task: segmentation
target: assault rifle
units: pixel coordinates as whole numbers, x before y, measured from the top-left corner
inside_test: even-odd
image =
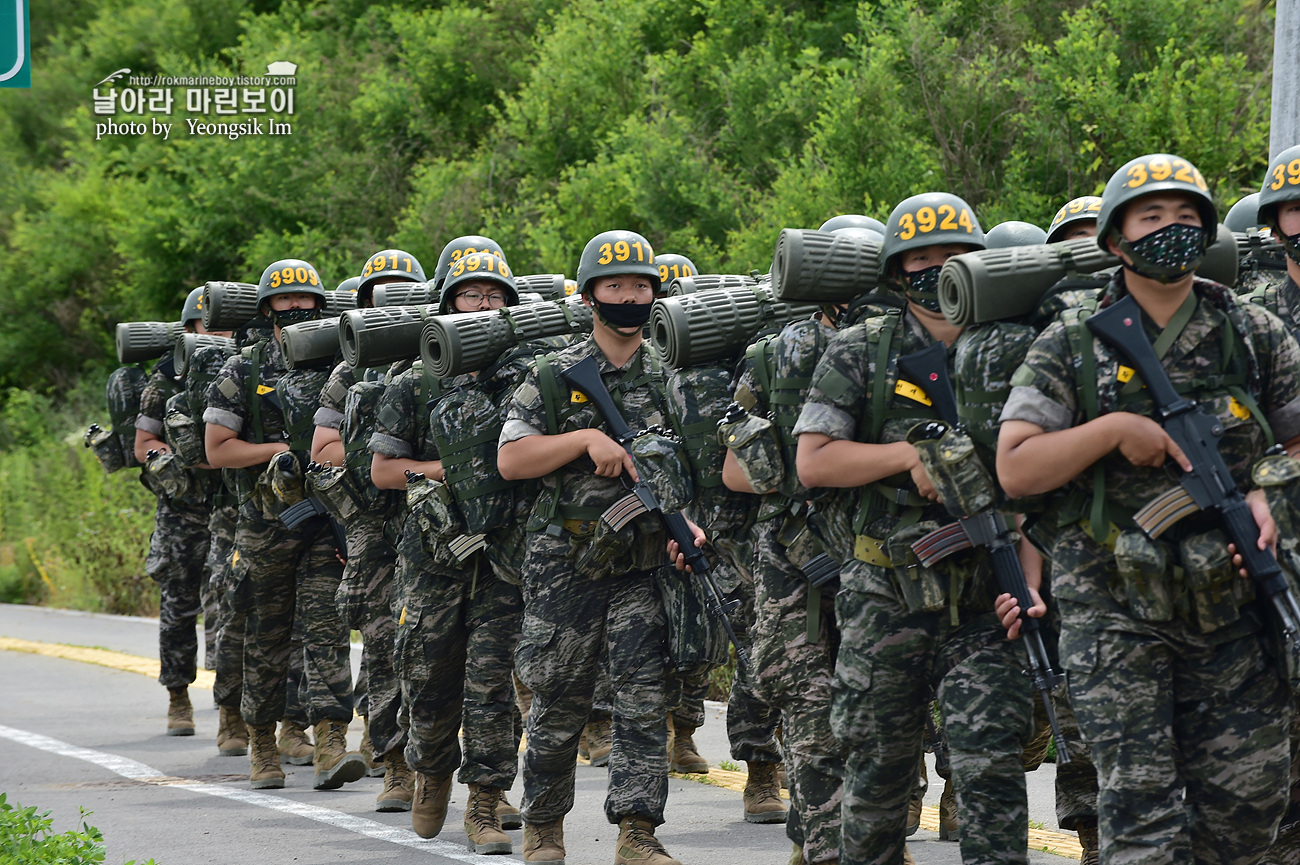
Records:
[[[1026,615],[1031,598],[1018,553],[1005,519],[992,504],[973,514],[954,514],[956,521],[933,531],[914,542],[912,548],[923,566],[928,567],[954,553],[980,546],[989,552],[1000,591],[1016,598],[1020,606],[1021,637],[1027,653],[1030,674],[1041,699],[1056,744],[1058,766],[1069,762],[1065,739],[1060,732],[1050,693],[1065,677],[1053,671],[1044,643],[1039,620]],[[940,439],[951,427],[960,427],[956,397],[947,373],[947,349],[940,341],[921,351],[900,357],[898,369],[913,382],[920,383],[944,422],[926,424],[920,432],[923,438]]]
[[[346,560],[347,552],[346,535],[343,527],[328,511],[317,497],[309,495],[302,500],[284,508],[279,517],[280,522],[289,530],[295,530],[308,520],[318,516],[326,516],[340,557]],[[283,452],[274,458],[278,463],[278,469],[287,476],[302,475],[297,457],[291,452]]]
[[[630,494],[611,507],[604,518],[616,531],[643,513],[653,512],[658,514],[669,535],[677,544],[692,572],[704,581],[706,588],[706,602],[710,614],[720,619],[728,638],[736,650],[738,667],[744,670],[748,665],[747,651],[740,644],[727,615],[739,606],[739,601],[726,600],[711,571],[708,560],[702,551],[695,546],[695,538],[682,513],[665,513],[653,491],[644,478],[630,484],[623,474],[625,486],[629,486]],[[627,423],[602,381],[597,361],[593,358],[586,358],[560,372],[560,377],[575,390],[584,394],[597,408],[613,438],[622,445],[627,453],[631,454],[631,442],[638,436]]]
[[[1087,327],[1120,355],[1144,381],[1158,411],[1157,420],[1186,456],[1193,470],[1181,473],[1180,485],[1151,501],[1134,515],[1134,522],[1153,540],[1182,518],[1202,509],[1215,511],[1250,576],[1274,608],[1293,658],[1300,656],[1300,609],[1287,579],[1271,549],[1258,550],[1259,529],[1244,495],[1240,491],[1217,447],[1224,430],[1220,421],[1192,401],[1178,394],[1142,328],[1142,309],[1130,295],[1086,319]]]

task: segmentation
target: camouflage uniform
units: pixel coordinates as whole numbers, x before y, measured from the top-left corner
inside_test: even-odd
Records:
[[[301,691],[309,725],[328,720],[350,722],[353,716],[348,632],[339,619],[333,598],[342,573],[333,536],[324,517],[314,517],[293,531],[267,516],[253,496],[258,466],[238,471],[240,507],[232,564],[231,590],[236,594],[236,608],[246,612],[241,716],[252,726],[267,726],[285,716],[291,689],[290,658],[294,629],[301,635],[303,666]],[[262,358],[257,375],[257,403],[250,403],[252,357],[232,356],[209,389],[203,421],[233,429],[248,441],[290,441],[302,463],[310,440],[310,419],[326,375],[321,371],[286,371],[277,341],[270,338],[247,351]],[[269,397],[279,395],[280,406]],[[297,417],[287,422],[286,412]]]
[[[1020,755],[1032,724],[1031,693],[1019,644],[1007,640],[992,611],[996,584],[982,550],[939,563],[932,578],[920,566],[900,567],[906,577],[880,562],[855,535],[884,540],[911,527],[919,532],[951,521],[943,507],[918,498],[909,476],[903,474],[837,497],[838,530],[829,534],[832,554],[843,563],[836,612],[842,638],[833,681],[831,726],[847,750],[842,812],[843,862],[898,863],[902,861],[908,804],[921,758],[925,719],[932,695],[936,697],[947,726],[952,776],[956,786],[963,862],[968,863],[1026,862],[1027,796]],[[894,387],[897,357],[931,345],[932,338],[912,315],[874,317],[837,335],[819,362],[794,434],[821,433],[834,439],[887,443],[901,441],[914,424],[935,414]],[[944,585],[939,597],[921,601],[912,584]],[[891,333],[887,369],[877,369],[880,340]],[[877,376],[885,376],[883,409],[871,405]],[[851,510],[844,501],[862,495],[862,505]],[[958,598],[948,598],[947,585],[962,586]],[[845,531],[843,517],[856,512],[854,524]]]
[[[210,486],[209,472],[190,471],[196,492],[181,499],[174,499],[159,491],[154,530],[144,570],[160,586],[160,623],[159,630],[160,684],[170,689],[185,687],[195,681],[198,649],[196,631],[197,616],[202,609],[200,594],[204,581],[209,540],[208,525],[210,506],[205,490]],[[181,390],[173,374],[172,361],[168,358],[156,365],[142,394],[136,428],[162,438],[166,399]]]
[[[357,710],[369,718],[369,731],[374,753],[379,757],[396,747],[405,747],[405,736],[398,722],[401,701],[400,686],[392,665],[393,645],[396,623],[391,596],[397,553],[385,534],[385,512],[360,514],[346,525],[348,553],[343,575],[343,591],[356,594],[356,609],[344,626],[359,628],[363,638],[362,677],[358,677],[358,702],[365,701]],[[344,361],[335,367],[320,395],[320,405],[314,417],[315,425],[339,430],[343,421],[348,389],[358,382],[356,371]]]
[[[519,677],[535,693],[527,728],[522,813],[529,824],[543,824],[562,819],[574,802],[575,758],[581,732],[591,708],[601,650],[607,651],[613,699],[613,724],[606,815],[612,824],[633,814],[661,825],[667,793],[666,712],[667,634],[665,609],[652,571],[664,561],[665,534],[648,514],[633,521],[635,560],[625,559],[597,580],[577,573],[570,551],[581,552],[594,520],[626,492],[618,479],[595,476],[590,458],[583,457],[542,478],[542,491],[529,522],[524,579],[525,617],[516,662]],[[622,369],[613,366],[592,337],[559,352],[551,363],[556,373],[587,357],[596,358],[606,387],[619,394],[625,419],[634,430],[665,424],[664,384],[654,373],[650,346],[645,342]],[[503,444],[548,431],[547,407],[537,371],[529,373],[510,401],[500,440]],[[560,432],[599,427],[603,421],[589,401],[560,423]],[[572,409],[567,387],[558,394],[556,414]]]
[[[403,509],[391,603],[397,615],[393,661],[409,723],[406,759],[412,769],[436,777],[447,777],[459,766],[459,782],[508,790],[513,784],[518,767],[519,712],[515,703],[512,670],[524,610],[519,589],[497,577],[481,551],[456,565],[440,565],[424,548],[418,522]],[[429,427],[428,400],[438,386],[418,362],[390,382],[379,403],[370,451],[392,457],[426,461],[439,459]],[[465,377],[447,382],[448,387],[472,380]],[[463,727],[463,761],[457,733]]]
[[[762,496],[757,526],[754,568],[756,598],[752,661],[761,693],[781,714],[784,747],[789,761],[788,777],[791,806],[786,835],[802,846],[805,863],[835,860],[840,854],[844,750],[831,728],[831,687],[840,634],[834,611],[834,585],[813,591],[799,568],[791,562],[779,537],[789,514],[791,498],[779,491]],[[775,378],[789,379],[792,366],[811,366],[836,331],[815,318],[793,322],[784,328],[774,342]],[[772,418],[771,393],[761,386],[751,363],[747,363],[735,382],[738,401],[757,401],[751,411]],[[798,486],[792,465],[787,465],[787,492]],[[815,634],[809,638],[810,601],[816,611]],[[798,396],[806,395],[807,382]]]
[[[1058,493],[1061,510],[1053,553],[1053,592],[1063,615],[1060,653],[1079,726],[1092,751],[1101,784],[1098,803],[1102,861],[1129,863],[1200,861],[1256,862],[1271,842],[1286,805],[1290,696],[1263,651],[1252,583],[1240,579],[1226,559],[1226,544],[1215,520],[1206,514],[1185,518],[1154,542],[1171,567],[1149,569],[1141,579],[1121,577],[1114,549],[1092,539],[1091,519],[1070,522],[1070,514],[1092,512],[1074,503],[1091,494],[1095,472],[1087,470]],[[1198,301],[1190,321],[1162,361],[1173,382],[1221,420],[1225,430],[1218,447],[1240,483],[1246,481],[1251,465],[1268,447],[1264,431],[1237,397],[1253,396],[1279,442],[1300,434],[1300,385],[1295,378],[1300,349],[1276,317],[1250,304],[1238,309],[1230,289],[1198,278],[1193,286]],[[1080,359],[1072,346],[1067,313],[1037,338],[1017,376],[1001,420],[1024,420],[1051,432],[1085,423],[1080,375]],[[1141,542],[1129,515],[1175,483],[1168,471],[1131,465],[1117,449],[1098,463],[1107,494],[1103,519],[1124,532],[1115,543],[1121,551]],[[1122,409],[1150,417],[1155,411],[1145,389],[1121,393],[1115,353],[1100,340],[1092,340],[1099,414]],[[1104,292],[1102,305],[1126,294],[1122,271]],[[1225,358],[1223,331],[1234,329],[1232,362]],[[1145,333],[1153,341],[1160,331],[1143,315]],[[1213,573],[1206,549],[1221,557]],[[1186,568],[1186,581],[1171,566]]]

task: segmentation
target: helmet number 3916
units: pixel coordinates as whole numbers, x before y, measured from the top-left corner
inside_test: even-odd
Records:
[[[910,240],[919,233],[926,234],[938,229],[945,232],[963,230],[969,234],[974,232],[974,222],[967,208],[958,209],[951,204],[943,204],[936,208],[927,206],[919,208],[915,213],[903,213],[899,219],[900,232],[898,236],[902,240]]]

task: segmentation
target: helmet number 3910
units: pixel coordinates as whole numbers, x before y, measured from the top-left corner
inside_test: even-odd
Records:
[[[902,240],[910,240],[919,233],[926,234],[938,229],[945,232],[963,230],[968,234],[974,233],[974,223],[968,210],[963,207],[959,213],[957,208],[949,204],[944,204],[936,208],[927,206],[919,208],[915,213],[903,213],[899,219],[900,232],[898,236]]]

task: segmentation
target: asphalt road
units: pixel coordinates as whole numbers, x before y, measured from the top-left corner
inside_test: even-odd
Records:
[[[378,814],[372,808],[382,780],[366,778],[337,791],[313,791],[311,767],[286,766],[286,788],[279,791],[249,791],[247,758],[218,757],[215,745],[217,714],[207,690],[191,688],[199,734],[190,738],[164,735],[167,696],[149,676],[79,661],[15,651],[0,651],[0,788],[10,801],[52,812],[56,832],[79,826],[83,807],[104,835],[109,864],[153,858],[161,865],[216,863],[419,863],[521,861],[520,832],[514,831],[515,855],[486,858],[467,853],[461,825],[467,790],[457,785],[445,829],[438,839],[423,840],[410,831],[409,814]],[[665,824],[657,835],[683,863],[787,863],[791,848],[782,827],[744,824],[740,792],[672,777]],[[53,645],[94,647],[155,659],[157,620],[76,613],[0,604],[0,636]],[[569,865],[594,865],[611,862],[617,830],[603,819],[606,770],[578,765],[576,806],[565,823]],[[714,767],[729,757],[725,734],[725,707],[710,705],[710,718],[696,736],[701,751]],[[1050,764],[1030,775],[1031,819],[1055,830]],[[957,844],[937,841],[937,834],[921,829],[908,844],[919,864],[960,863]],[[1039,865],[1064,865],[1066,858],[1034,851],[1030,859]],[[939,787],[934,785],[926,802],[937,805]],[[358,719],[349,738],[355,743],[361,732]],[[521,780],[509,796],[518,805]]]

